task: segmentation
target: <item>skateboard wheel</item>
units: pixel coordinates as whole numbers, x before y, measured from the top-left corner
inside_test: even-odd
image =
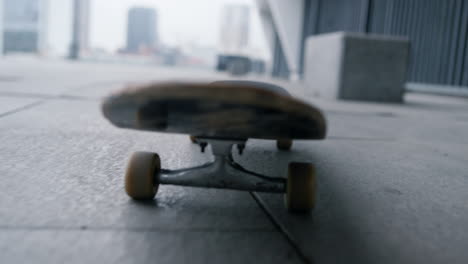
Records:
[[[288,172],[288,176],[286,189],[285,200],[286,206],[289,211],[296,212],[305,212],[309,211],[314,208],[315,204],[316,189],[316,185],[315,168],[312,164],[308,163],[300,163],[294,162],[289,164]]]
[[[158,154],[147,152],[135,152],[131,157],[127,167],[125,178],[125,188],[126,192],[131,198],[139,200],[149,200],[153,199],[157,192],[159,184],[158,177],[161,166]]]
[[[293,141],[290,139],[278,139],[277,142],[277,148],[280,150],[290,150],[292,147]]]
[[[197,140],[195,136],[190,136],[190,139],[192,143],[197,143]]]

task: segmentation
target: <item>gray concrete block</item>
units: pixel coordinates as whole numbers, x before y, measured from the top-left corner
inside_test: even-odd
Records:
[[[401,102],[403,98],[409,51],[409,42],[406,38],[374,35],[368,35],[353,33],[338,32],[308,37],[306,43],[306,57],[304,63],[304,77],[308,95],[318,95],[325,98],[385,102]]]

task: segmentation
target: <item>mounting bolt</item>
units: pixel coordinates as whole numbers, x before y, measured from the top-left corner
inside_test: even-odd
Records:
[[[203,142],[199,143],[201,150],[202,154],[203,153],[205,152],[205,148],[206,148],[208,144],[206,142]]]
[[[239,155],[242,155],[245,148],[245,144],[237,144],[237,147]]]

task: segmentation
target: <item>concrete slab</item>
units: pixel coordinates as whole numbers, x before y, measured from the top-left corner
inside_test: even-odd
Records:
[[[0,117],[9,114],[13,113],[18,110],[32,106],[37,103],[40,102],[40,99],[28,98],[24,98],[4,97],[0,96]]]
[[[4,165],[0,167],[3,177],[0,198],[0,225],[13,227],[18,226],[45,226],[60,227],[67,226],[78,227],[82,226],[145,227],[155,227],[167,229],[195,228],[222,229],[263,229],[273,230],[273,226],[254,202],[248,193],[176,187],[162,187],[155,203],[137,203],[130,200],[123,191],[123,177],[127,159],[133,151],[142,150],[160,152],[163,167],[172,169],[201,164],[208,161],[208,155],[199,155],[199,149],[189,141],[188,137],[120,130],[111,126],[102,116],[97,102],[77,101],[51,101],[45,104],[0,119],[0,142],[3,142],[0,159]]]
[[[53,73],[34,75],[35,66],[30,69],[19,63],[7,67],[10,76],[33,72],[28,82],[0,90],[0,111],[19,110],[0,118],[0,255],[9,262],[42,262],[53,263],[93,261],[108,262],[147,262],[155,259],[161,262],[296,262],[302,254],[301,262],[428,263],[465,263],[468,258],[466,253],[468,213],[467,200],[468,172],[468,104],[462,99],[415,95],[408,95],[403,105],[327,101],[314,98],[308,99],[324,109],[329,123],[329,138],[324,141],[296,141],[291,152],[278,152],[273,141],[250,140],[244,155],[236,158],[247,168],[274,176],[285,177],[289,161],[313,162],[318,170],[319,192],[317,208],[312,215],[290,215],[284,209],[282,195],[257,195],[255,201],[249,193],[164,186],[153,203],[134,203],[124,194],[122,176],[130,153],[137,150],[160,152],[164,168],[179,168],[205,163],[209,155],[199,155],[197,147],[191,144],[186,136],[131,131],[116,129],[106,122],[99,112],[99,98],[121,85],[127,77],[150,80],[152,75],[162,76],[168,72],[146,71],[138,67],[107,65],[93,69],[79,64],[49,66]],[[28,84],[43,82],[53,88],[36,91]],[[75,87],[63,89],[64,84],[77,79]],[[300,95],[302,87],[290,87],[290,91]],[[53,76],[63,74],[63,81],[54,82]],[[37,100],[43,103],[23,108]],[[89,77],[90,69],[96,72],[96,77]],[[36,81],[47,75],[49,80]]]
[[[465,249],[468,239],[466,232],[459,232],[468,228],[468,207],[466,202],[468,195],[465,191],[468,187],[466,146],[457,149],[453,146],[439,147],[427,145],[410,145],[398,142],[337,141],[331,139],[325,143],[303,143],[287,158],[293,161],[297,160],[313,162],[317,168],[319,192],[316,210],[311,215],[295,216],[285,212],[282,199],[275,195],[260,195],[265,205],[276,220],[295,241],[306,255],[318,263],[341,263],[347,261],[362,263],[463,263],[468,257]],[[269,168],[253,164],[265,164],[263,158],[254,160],[247,157],[244,165],[268,173],[277,173],[282,170],[284,175],[287,162],[282,159]],[[251,156],[261,156],[250,151]]]
[[[129,199],[123,190],[123,175],[126,161],[130,153],[136,150],[147,150],[161,153],[163,168],[178,168],[206,162],[208,157],[198,154],[198,150],[186,136],[179,136],[119,130],[107,123],[100,115],[98,101],[50,100],[45,103],[0,119],[0,140],[2,144],[0,153],[2,182],[0,186],[0,251],[3,259],[9,262],[34,263],[40,262],[55,263],[101,262],[106,263],[146,263],[152,259],[160,263],[197,263],[216,262],[237,263],[242,262],[271,263],[275,261],[296,263],[300,262],[295,248],[288,243],[248,193],[239,192],[163,186],[153,202],[138,203]]]
[[[0,75],[0,95],[3,93],[16,93],[21,95],[40,96],[56,96],[66,94],[66,95],[81,96],[87,92],[94,96],[96,92],[99,97],[103,94],[100,89],[95,89],[96,86],[108,87],[114,85],[123,85],[130,82],[143,82],[147,81],[173,78],[178,79],[182,78],[187,79],[211,79],[215,73],[210,71],[185,68],[157,67],[133,65],[105,64],[82,62],[76,62],[72,63],[60,60],[53,61],[49,60],[40,60],[32,58],[24,58],[6,57],[0,61],[0,66],[3,69]],[[103,90],[105,94],[109,90]]]
[[[25,94],[33,96],[46,95],[57,95],[65,91],[84,85],[101,80],[101,82],[103,77],[97,72],[90,69],[86,71],[78,68],[71,64],[64,63],[60,61],[44,61],[28,59],[26,60],[19,60],[10,58],[0,61],[0,64],[3,69],[2,76],[7,76],[9,81],[3,81],[0,90],[1,93],[16,93]],[[79,78],[85,76],[85,78]]]
[[[427,142],[432,141],[449,142],[454,140],[458,143],[467,143],[468,139],[465,135],[466,127],[466,120],[468,120],[468,99],[422,95],[410,95],[406,95],[406,102],[400,105],[394,104],[384,104],[328,101],[318,98],[312,98],[307,100],[318,106],[325,112],[328,123],[328,139],[362,139],[390,141],[395,139]]]
[[[266,232],[213,232],[195,231],[173,232],[144,230],[140,231],[118,230],[0,230],[0,249],[2,260],[11,263],[154,263],[277,263],[301,263],[290,246],[280,238],[278,233]]]
[[[308,258],[320,263],[339,263],[352,261],[362,263],[464,263],[468,258],[465,248],[468,243],[468,233],[459,231],[468,229],[468,193],[464,190],[468,189],[468,140],[468,123],[466,119],[466,106],[458,99],[416,96],[407,101],[407,106],[399,107],[388,105],[370,107],[372,112],[348,105],[325,102],[325,111],[330,124],[330,138],[322,142],[297,141],[290,153],[275,152],[273,143],[266,141],[251,141],[241,163],[251,169],[272,175],[283,176],[287,174],[287,164],[291,161],[313,162],[317,166],[319,191],[317,209],[309,216],[295,216],[285,212],[281,196],[260,194],[259,198],[272,216]],[[382,109],[391,114],[378,115]]]

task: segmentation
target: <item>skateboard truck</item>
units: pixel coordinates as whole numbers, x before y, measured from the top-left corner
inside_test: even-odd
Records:
[[[236,145],[240,155],[245,147],[246,140],[225,140],[205,138],[197,138],[197,143],[203,152],[207,144],[211,145],[214,161],[200,166],[177,170],[173,170],[161,169],[155,176],[155,181],[159,181],[160,184],[199,187],[227,189],[275,193],[284,193],[286,190],[286,179],[266,176],[250,171],[244,168],[234,160],[232,153],[233,146]]]
[[[233,149],[235,144],[241,156],[245,147],[246,139],[221,139],[201,137],[191,137],[192,141],[198,144],[202,153],[209,143],[211,146],[214,160],[204,165],[176,170],[161,169],[159,154],[147,152],[135,152],[130,159],[125,176],[125,190],[130,197],[139,200],[153,199],[157,192],[160,184],[212,188],[262,192],[277,193],[284,193],[286,207],[292,211],[309,211],[314,207],[316,187],[314,166],[309,163],[303,163],[293,162],[289,164],[287,178],[270,177],[247,170],[235,161],[232,154]]]

